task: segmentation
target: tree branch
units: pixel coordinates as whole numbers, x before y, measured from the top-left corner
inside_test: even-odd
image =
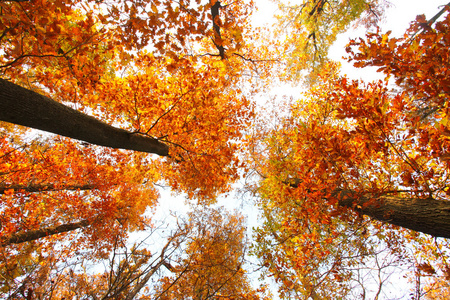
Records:
[[[21,233],[16,233],[4,238],[0,239],[0,247],[7,246],[13,244],[18,244],[35,240],[48,236],[66,232],[89,226],[90,222],[87,220],[83,220],[81,221],[72,223],[68,223],[56,226],[49,227],[33,230],[28,231]]]
[[[156,154],[162,156],[168,156],[170,147],[154,138],[130,132],[107,124],[93,117],[73,109],[42,95],[19,86],[4,79],[0,79],[0,120],[16,124],[30,127],[61,135],[94,144],[107,147],[125,149]]]

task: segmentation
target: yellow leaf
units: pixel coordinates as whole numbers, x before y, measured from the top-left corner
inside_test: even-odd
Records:
[[[158,10],[155,4],[152,3],[151,6],[151,8],[154,13],[158,13]]]

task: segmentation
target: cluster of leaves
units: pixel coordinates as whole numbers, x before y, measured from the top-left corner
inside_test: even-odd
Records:
[[[189,214],[189,220],[178,220],[177,225],[161,248],[150,250],[146,248],[149,244],[145,242],[162,230],[156,228],[148,231],[146,239],[129,248],[124,241],[116,241],[111,255],[106,261],[105,271],[99,271],[99,265],[90,271],[92,265],[87,258],[71,262],[62,268],[52,270],[46,280],[29,286],[36,298],[64,298],[115,299],[242,299],[262,300],[268,299],[264,287],[253,291],[243,268],[245,249],[245,229],[242,216],[237,213],[228,213],[220,209],[199,209]],[[161,237],[157,237],[158,244],[162,244]]]
[[[404,38],[390,38],[388,34],[372,33],[365,39],[349,41],[348,52],[357,67],[376,66],[388,76],[385,81],[362,83],[339,75],[338,66],[332,63],[327,64],[318,77],[317,84],[306,92],[303,99],[292,104],[288,116],[282,116],[277,128],[261,128],[253,138],[251,162],[260,178],[258,185],[251,187],[260,197],[259,206],[262,210],[264,223],[255,233],[254,253],[261,258],[268,271],[280,285],[281,297],[307,299],[354,297],[355,283],[366,294],[367,283],[361,280],[361,271],[366,265],[375,263],[380,270],[388,267],[379,264],[381,258],[391,257],[389,265],[393,268],[401,262],[416,270],[415,275],[436,278],[438,287],[448,274],[446,240],[434,241],[430,238],[398,228],[375,222],[374,219],[437,236],[449,238],[447,210],[449,206],[448,156],[449,146],[448,101],[449,29],[450,19],[447,6],[444,20],[433,25],[421,16],[411,26]],[[416,280],[417,295],[432,291],[420,288],[420,280]],[[387,87],[390,77],[395,80],[397,90]],[[380,278],[377,284],[379,294],[385,280]]]
[[[59,137],[31,137],[28,130],[4,123],[0,136],[0,291],[10,298],[72,298],[77,297],[131,299],[271,299],[264,286],[254,290],[244,267],[247,244],[243,216],[198,206],[167,238],[166,244],[155,251],[139,245],[129,248],[126,243],[129,232],[151,228],[149,213],[158,202],[157,184],[163,183],[203,205],[211,204],[251,167],[259,177],[253,187],[264,223],[255,230],[254,254],[279,285],[280,297],[292,299],[363,298],[372,293],[378,298],[391,274],[401,266],[409,266],[416,296],[445,297],[450,275],[448,241],[432,239],[418,232],[450,238],[449,189],[450,134],[448,109],[450,21],[447,5],[440,13],[445,19],[435,24],[420,15],[402,39],[375,32],[363,39],[350,41],[347,50],[356,67],[375,66],[386,75],[386,80],[364,84],[339,75],[339,66],[325,59],[330,45],[355,20],[367,26],[375,25],[388,5],[386,1],[303,1],[300,5],[281,4],[276,34],[282,41],[260,44],[261,33],[251,28],[250,18],[253,2],[129,0],[113,1],[59,1],[35,0],[0,2],[0,77],[94,116],[99,120],[125,130],[127,134],[149,138],[170,149],[159,157],[113,149],[105,149]],[[303,69],[308,73],[310,88],[303,99],[291,104],[274,129],[266,121],[254,126],[255,134],[243,142],[243,132],[253,125],[255,113],[251,98],[260,88],[252,75],[257,75],[265,85],[271,78],[271,47],[276,44],[286,63],[281,78],[296,81]],[[103,274],[86,269],[100,260],[109,262]],[[397,91],[388,87],[389,78],[394,78]],[[242,163],[244,146],[249,154]],[[0,90],[0,99],[9,92]]]
[[[327,57],[330,46],[335,42],[337,35],[348,30],[352,22],[355,26],[362,25],[368,27],[372,27],[378,24],[384,17],[384,10],[390,6],[389,1],[381,0],[370,1],[366,0],[347,1],[333,0],[315,0],[313,1],[300,1],[300,3],[295,2],[277,1],[280,12],[278,16],[277,30],[278,34],[284,37],[280,50],[283,51],[286,62],[286,67],[283,75],[286,79],[295,80],[306,78],[306,82],[313,83],[321,72],[323,67],[329,60]]]
[[[75,260],[105,259],[125,242],[129,231],[147,229],[151,219],[147,215],[156,207],[158,196],[156,184],[168,184],[174,192],[183,193],[203,204],[213,203],[218,194],[229,191],[231,184],[238,179],[242,165],[237,156],[243,131],[254,116],[252,104],[248,96],[257,89],[256,85],[245,87],[243,82],[254,80],[248,74],[257,70],[260,77],[267,77],[268,68],[261,54],[266,52],[265,48],[256,48],[249,42],[252,32],[249,23],[253,3],[241,1],[221,4],[217,15],[213,16],[212,9],[217,1],[59,1],[33,0],[29,1],[1,1],[0,6],[0,77],[91,115],[104,122],[124,129],[133,134],[151,138],[168,146],[169,152],[166,158],[111,149],[105,149],[63,138],[36,137],[24,129],[2,123],[0,160],[1,220],[1,291],[10,297],[47,297],[58,294],[63,282],[71,287],[83,286],[87,275],[67,268]],[[241,283],[238,293],[252,293],[248,284]],[[150,263],[146,260],[133,263],[136,267],[129,274]],[[242,259],[244,252],[238,252],[235,260]],[[92,287],[104,286],[105,282],[100,282]],[[237,238],[242,238],[242,227],[239,232]],[[243,271],[232,275],[244,276]]]
[[[31,71],[39,66],[45,69],[59,67],[50,74],[42,74],[43,69],[32,73],[37,79],[39,83],[48,82],[50,87],[54,85],[54,80],[67,80],[66,76],[73,77],[85,85],[102,75],[111,59],[118,56],[121,62],[121,68],[125,67],[127,60],[132,57],[130,51],[140,50],[151,45],[155,54],[159,57],[177,59],[182,54],[197,55],[200,49],[195,45],[214,36],[213,32],[210,8],[215,3],[195,1],[113,1],[36,1],[30,1],[2,3],[1,23],[2,27],[2,48],[5,53],[2,57],[2,69],[5,75],[16,80],[23,79],[26,83]],[[221,26],[223,43],[230,52],[245,45],[242,34],[238,35],[234,32],[244,32],[253,3],[234,2],[222,9],[222,16],[218,20]],[[21,69],[23,65],[31,66],[31,70]],[[214,43],[210,42],[210,48],[214,47]]]
[[[174,242],[179,243],[183,242],[187,244],[185,253],[174,260],[177,266],[173,268],[173,275],[162,278],[158,290],[161,299],[270,299],[263,295],[266,288],[255,290],[250,286],[248,277],[244,269],[246,248],[245,221],[242,215],[225,213],[222,209],[216,210],[206,209],[203,211],[199,210],[189,214],[189,226],[192,228],[189,235],[179,236]]]
[[[67,104],[72,102],[78,110],[84,110],[111,124],[116,124],[135,133],[152,137],[171,146],[170,159],[163,162],[160,170],[175,190],[188,192],[190,197],[197,196],[200,200],[213,199],[215,195],[228,189],[228,184],[237,178],[237,169],[240,165],[235,156],[237,150],[236,141],[252,116],[252,106],[240,86],[244,72],[254,68],[255,59],[259,60],[264,49],[254,49],[244,38],[244,34],[248,34],[248,14],[253,4],[235,2],[222,6],[220,15],[216,18],[221,30],[221,46],[226,48],[227,60],[221,60],[215,53],[217,45],[212,30],[211,7],[214,3],[142,1],[131,2],[63,1],[59,2],[29,1],[30,2],[2,3],[2,50],[6,53],[2,57],[2,76]],[[262,62],[258,70],[260,76],[265,77],[265,69]],[[140,50],[145,46],[153,51]]]
[[[130,231],[143,229],[150,219],[143,215],[146,210],[155,206],[157,202],[158,193],[152,184],[145,183],[158,179],[158,175],[145,171],[138,156],[132,156],[106,149],[99,150],[69,140],[58,138],[46,142],[34,141],[18,147],[11,139],[3,135],[2,140],[1,181],[2,203],[1,231],[2,259],[0,267],[3,271],[2,284],[5,293],[14,291],[17,282],[41,282],[33,276],[44,276],[42,271],[32,272],[27,268],[28,263],[16,263],[24,259],[38,262],[42,260],[64,260],[76,256],[79,250],[87,250],[93,257],[104,258],[112,248],[115,241],[125,239]],[[58,244],[65,243],[72,242],[58,254],[54,253]],[[23,281],[16,279],[24,275]],[[82,229],[76,234],[72,231]]]

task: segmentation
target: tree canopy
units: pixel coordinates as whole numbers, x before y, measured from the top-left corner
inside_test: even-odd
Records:
[[[280,291],[285,297],[326,298],[350,297],[352,280],[360,283],[358,265],[363,266],[383,247],[389,249],[394,256],[405,255],[403,247],[416,242],[417,235],[396,227],[388,227],[386,223],[449,239],[448,216],[448,129],[447,119],[448,87],[448,26],[450,18],[447,13],[445,19],[434,24],[419,16],[403,38],[391,38],[388,33],[369,33],[365,39],[351,40],[348,46],[349,59],[358,67],[375,66],[387,76],[386,80],[368,83],[352,80],[340,74],[338,65],[329,62],[319,76],[317,84],[305,93],[304,98],[291,104],[288,115],[281,117],[275,129],[261,126],[255,134],[252,144],[252,163],[260,179],[258,184],[251,187],[260,197],[259,205],[263,211],[264,225],[257,230],[255,251],[281,284]],[[432,245],[432,241],[421,240],[423,248],[428,242],[438,258],[445,260],[446,254],[438,253],[446,242],[442,240],[442,245]],[[436,272],[427,261],[428,272]],[[369,216],[373,222],[368,224],[364,215]],[[395,81],[396,88],[389,87],[389,82]],[[446,275],[448,268],[441,266],[441,271]],[[398,239],[401,231],[405,239]],[[430,261],[436,264],[436,259],[429,257]],[[383,226],[373,220],[384,222]],[[333,279],[341,284],[335,285]]]
[[[394,37],[376,27],[391,4],[386,1],[275,1],[279,8],[273,28],[255,27],[251,20],[257,4],[251,1],[71,0],[0,1],[0,275],[0,290],[5,299],[273,299],[379,299],[395,289],[388,284],[394,273],[410,279],[409,289],[400,296],[412,293],[413,298],[445,299],[449,292],[450,184],[448,175],[450,159],[449,87],[450,5],[436,6],[436,15],[429,19],[419,14],[402,37]],[[375,67],[386,79],[373,82],[354,81],[340,71],[340,63],[326,58],[336,36],[352,26],[371,28],[364,37],[352,38],[347,45],[348,60],[363,72],[369,67]],[[227,203],[226,195],[238,196],[237,189],[250,197],[245,200],[259,210],[259,221],[250,234],[244,212],[229,211],[219,206]],[[159,219],[158,202],[171,201],[167,191],[185,198],[190,210],[185,216],[174,212],[167,223]],[[303,91],[291,99],[267,101],[264,108],[257,99],[266,97],[275,82],[301,86]]]

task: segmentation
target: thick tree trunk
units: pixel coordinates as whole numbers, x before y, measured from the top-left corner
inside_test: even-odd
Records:
[[[89,226],[91,224],[86,220],[82,220],[82,221],[55,226],[35,230],[31,230],[26,232],[14,234],[8,237],[2,238],[0,241],[0,246],[2,247],[7,246],[13,244],[18,244],[35,240],[48,236],[66,232]]]
[[[363,214],[380,221],[396,225],[416,231],[426,233],[436,237],[450,238],[450,201],[438,200],[431,198],[421,199],[417,198],[403,197],[396,195],[385,195],[374,197],[358,195],[351,191],[344,190],[334,192],[339,200],[340,205],[351,208]]]
[[[0,184],[0,194],[4,194],[8,190],[12,189],[16,191],[22,191],[30,193],[47,191],[51,191],[74,190],[91,190],[97,188],[93,185],[88,184],[82,185],[66,185],[56,186],[53,184],[30,184],[26,185],[18,184],[4,185],[6,184]]]
[[[68,107],[49,98],[27,89],[21,87],[4,79],[0,79],[0,120],[42,130],[102,146],[132,150],[157,154],[161,156],[168,156],[168,146],[155,139],[150,137],[132,133],[122,129],[116,128],[100,121],[91,116],[87,115]]]

